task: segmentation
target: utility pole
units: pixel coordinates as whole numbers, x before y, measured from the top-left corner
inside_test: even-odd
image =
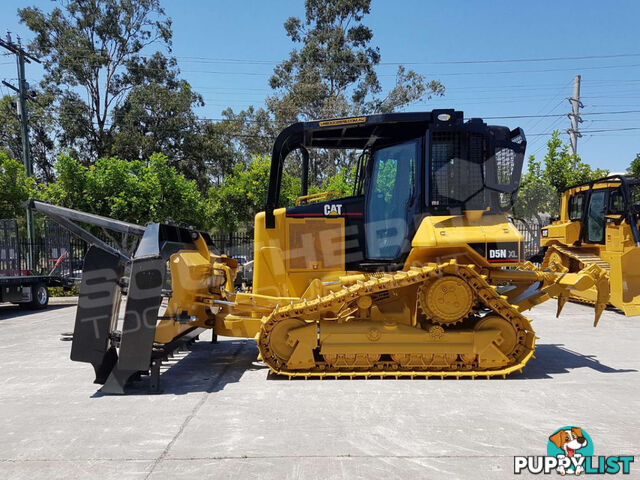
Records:
[[[571,121],[571,128],[566,131],[570,136],[570,150],[572,155],[577,154],[577,139],[582,136],[579,130],[579,123],[583,122],[580,116],[579,111],[580,108],[584,108],[584,106],[580,100],[580,90],[581,76],[577,74],[574,78],[573,96],[568,99],[573,111],[568,115]]]
[[[25,75],[25,63],[31,63],[32,60],[37,63],[41,63],[38,59],[27,53],[22,47],[19,36],[17,44],[13,43],[9,31],[5,40],[0,39],[0,46],[12,53],[16,56],[18,76],[18,88],[2,80],[3,84],[14,91],[18,94],[18,112],[21,122],[22,152],[24,165],[27,176],[33,176],[33,167],[30,152],[27,99],[30,95],[29,88]],[[33,218],[31,210],[27,207],[26,212],[27,236],[29,250],[27,260],[27,269],[32,270],[35,265],[33,252],[34,234],[34,227]]]

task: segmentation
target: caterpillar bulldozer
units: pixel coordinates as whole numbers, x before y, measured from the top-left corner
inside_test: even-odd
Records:
[[[296,123],[283,130],[274,142],[265,211],[256,214],[252,291],[236,291],[233,286],[238,266],[234,259],[215,252],[208,234],[167,224],[134,225],[32,201],[31,207],[59,221],[94,245],[86,255],[70,359],[91,364],[104,393],[124,393],[127,382],[143,373],[158,374],[162,357],[181,340],[191,340],[205,329],[213,329],[214,335],[255,339],[260,359],[276,374],[292,377],[400,377],[423,378],[502,377],[522,369],[534,355],[536,336],[529,319],[522,313],[549,298],[558,298],[558,314],[570,292],[595,290],[596,319],[609,298],[606,272],[596,263],[574,272],[537,269],[522,259],[523,238],[507,214],[519,184],[526,143],[523,130],[488,125],[480,119],[464,120],[462,111],[436,110],[418,113],[394,113]],[[310,149],[357,151],[358,157],[352,195],[336,199],[327,194],[307,195]],[[72,221],[89,223],[142,237],[132,257],[93,237]],[[280,206],[280,189],[284,162],[287,157],[301,161],[302,195],[295,206]],[[122,293],[127,297],[123,321],[117,321]]]
[[[574,186],[563,193],[561,200],[560,219],[541,229],[541,246],[544,250],[542,268],[560,272],[577,272],[590,265],[597,265],[606,272],[610,291],[608,303],[628,316],[640,315],[640,217],[640,181],[621,175],[614,175]],[[592,287],[585,290],[570,290],[570,300],[594,305],[602,309],[602,304],[597,305],[598,291]]]

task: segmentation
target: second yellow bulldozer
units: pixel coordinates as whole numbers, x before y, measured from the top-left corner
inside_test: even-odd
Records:
[[[85,235],[94,245],[86,257],[71,354],[73,360],[91,363],[104,393],[123,393],[127,381],[143,372],[158,372],[162,356],[181,339],[190,338],[206,328],[218,335],[255,339],[261,360],[275,373],[292,377],[501,377],[522,369],[534,354],[536,337],[530,321],[522,312],[550,298],[558,298],[560,309],[571,292],[593,289],[598,314],[608,301],[607,273],[595,263],[575,271],[539,270],[523,260],[522,237],[507,215],[519,183],[526,143],[523,130],[488,125],[480,119],[464,120],[462,111],[438,110],[422,113],[395,113],[297,123],[279,133],[273,148],[266,209],[255,217],[254,273],[251,292],[236,292],[233,285],[238,266],[234,259],[214,253],[208,234],[168,225],[133,226],[101,218],[93,222],[124,232],[144,231],[137,250],[132,259]],[[358,151],[359,155],[352,196],[306,195],[309,149]],[[280,207],[280,185],[285,158],[295,151],[301,159],[303,193],[296,206]],[[60,218],[92,220],[36,203],[34,207]],[[117,322],[121,293],[127,293],[124,321]]]
[[[546,250],[541,267],[560,272],[577,272],[590,265],[599,265],[606,273],[610,290],[609,303],[629,316],[640,315],[640,237],[638,232],[640,207],[640,182],[622,175],[615,175],[571,187],[562,194],[560,219],[541,229],[541,246]],[[596,305],[598,293],[594,287],[580,291],[571,290],[570,298],[575,301]]]

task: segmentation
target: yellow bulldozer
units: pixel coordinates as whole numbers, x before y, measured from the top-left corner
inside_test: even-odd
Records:
[[[382,114],[296,123],[283,130],[274,142],[265,211],[256,215],[252,290],[239,292],[233,287],[238,265],[234,259],[215,252],[208,234],[171,225],[153,224],[142,227],[35,202],[31,206],[59,221],[93,245],[86,255],[70,359],[92,364],[103,393],[123,393],[127,381],[149,371],[156,387],[160,364],[171,348],[209,328],[217,335],[255,339],[260,358],[275,374],[301,378],[374,377],[503,377],[524,367],[534,354],[536,337],[530,321],[523,312],[550,298],[558,298],[560,308],[572,292],[595,291],[596,318],[609,300],[606,271],[595,263],[571,272],[558,269],[540,270],[523,260],[523,238],[507,215],[519,184],[526,144],[523,130],[488,125],[480,119],[465,120],[461,111],[435,110],[430,112]],[[357,151],[357,169],[351,196],[336,199],[327,194],[307,195],[310,149]],[[285,159],[295,151],[301,163],[302,195],[295,206],[280,206],[280,186]],[[143,236],[133,257],[111,246],[76,225],[74,220]],[[122,293],[127,297],[123,322],[117,321]]]
[[[610,289],[609,303],[629,316],[640,315],[640,237],[638,232],[640,207],[640,182],[622,175],[615,175],[571,187],[561,195],[560,219],[541,229],[541,246],[545,251],[542,268],[560,272],[577,272],[590,265],[597,265],[606,272]],[[584,290],[571,290],[570,300],[597,305],[598,292],[595,287]],[[604,308],[601,303],[595,308]]]

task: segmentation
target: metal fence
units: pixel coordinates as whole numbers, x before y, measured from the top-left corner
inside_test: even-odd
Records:
[[[19,239],[0,245],[0,275],[17,275],[24,274],[29,271],[34,274],[46,275],[51,274],[73,278],[80,277],[84,260],[88,247],[84,241],[72,237],[66,244],[52,243],[46,238],[36,239],[30,242],[26,239]],[[29,265],[29,256],[33,258],[33,264]]]
[[[16,220],[0,220],[0,275],[17,275],[24,274],[29,271],[34,274],[53,274],[72,278],[79,277],[82,270],[83,260],[88,248],[86,243],[70,234],[67,230],[52,222],[44,222],[41,234],[36,238],[30,241],[19,234]]]
[[[534,255],[538,253],[540,249],[540,237],[541,225],[531,222],[526,222],[519,220],[515,220],[514,223],[516,227],[524,237],[523,246],[523,259],[528,260]]]
[[[249,233],[233,233],[229,234],[221,233],[214,233],[211,236],[216,253],[223,253],[228,256],[237,257],[245,257],[247,262],[253,260],[253,251],[254,243],[253,236]]]

